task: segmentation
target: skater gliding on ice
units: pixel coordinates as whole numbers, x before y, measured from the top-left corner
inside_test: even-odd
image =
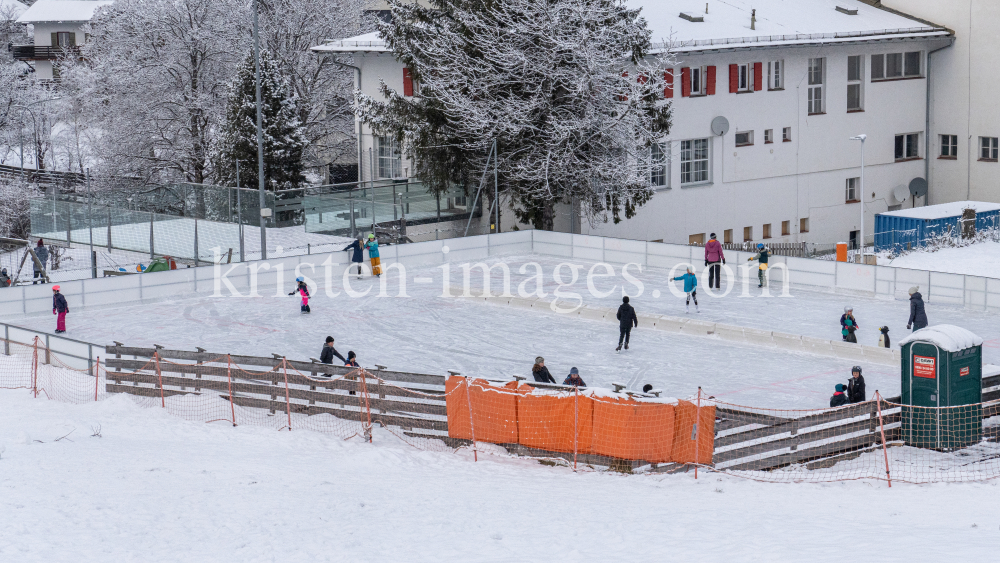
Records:
[[[924,302],[917,286],[909,288],[910,302],[910,316],[906,328],[915,331],[925,328],[928,324],[928,320],[925,311]]]
[[[57,333],[62,333],[66,332],[65,318],[69,311],[67,302],[65,298],[60,292],[61,287],[57,285],[52,288],[53,294],[53,314],[57,316],[57,327],[55,331]]]
[[[352,265],[356,263],[358,271],[357,276],[360,280],[362,276],[363,250],[362,239],[360,236],[344,249],[344,251],[353,250],[352,259]]]
[[[859,328],[856,319],[853,314],[853,308],[847,305],[840,320],[840,324],[842,328],[842,339],[847,342],[857,343],[855,332]]]
[[[758,287],[760,288],[766,286],[766,280],[765,273],[768,268],[769,254],[769,250],[763,243],[757,243],[757,255],[749,259],[750,262],[757,260],[759,261],[758,276],[759,283]]]
[[[369,252],[369,256],[373,275],[379,277],[382,272],[380,264],[380,257],[379,253],[378,242],[374,233],[370,233],[368,237],[368,241],[365,245]]]
[[[619,344],[615,351],[620,351],[623,346],[627,350],[629,346],[630,334],[633,327],[637,327],[637,317],[634,309],[629,303],[629,297],[624,295],[622,304],[619,308],[616,316],[620,323],[620,333]]]
[[[705,246],[705,266],[709,268],[709,275],[708,288],[721,289],[721,264],[725,265],[725,258],[722,245],[716,238],[716,234],[711,232],[710,239]]]
[[[700,310],[698,305],[696,292],[697,290],[697,278],[690,267],[688,267],[685,274],[674,278],[670,281],[684,281],[684,291],[686,294],[686,312],[689,312],[690,303],[692,299],[696,307],[696,311],[700,313]]]
[[[296,289],[287,295],[293,295],[298,292],[301,296],[301,312],[306,313],[311,313],[311,309],[309,303],[310,296],[307,284],[304,281],[304,277],[296,277],[297,286]]]

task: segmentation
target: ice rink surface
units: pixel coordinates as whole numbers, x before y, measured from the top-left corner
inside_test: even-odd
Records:
[[[379,296],[379,283],[368,277],[349,280],[353,291],[372,290],[365,298],[348,298],[339,277],[333,283],[337,297],[330,298],[323,287],[314,290],[311,315],[300,314],[298,297],[287,296],[295,274],[286,274],[286,288],[262,290],[263,297],[202,297],[70,313],[68,337],[103,344],[117,341],[136,346],[156,344],[175,349],[194,349],[197,345],[212,352],[262,355],[279,354],[296,359],[318,358],[326,335],[335,336],[338,352],[356,351],[362,366],[385,365],[394,370],[444,374],[451,368],[467,375],[509,380],[513,375],[528,376],[535,356],[542,356],[559,383],[575,365],[588,385],[608,386],[613,380],[639,390],[646,382],[680,399],[695,395],[698,389],[727,402],[771,408],[812,408],[826,406],[836,383],[846,383],[854,361],[729,342],[715,338],[670,334],[641,325],[633,331],[631,350],[615,353],[619,330],[611,323],[442,296],[442,267],[430,267],[406,270],[408,298],[398,297],[398,270],[389,271],[386,296]],[[638,313],[662,314],[839,340],[839,319],[845,305],[853,306],[860,328],[859,341],[875,346],[880,325],[888,324],[894,343],[907,334],[908,301],[839,295],[793,289],[783,298],[780,283],[772,282],[768,298],[752,283],[747,297],[738,283],[726,297],[712,298],[699,289],[701,313],[685,313],[683,300],[670,293],[667,270],[630,268],[628,273],[643,284],[643,292],[622,277],[621,266],[614,266],[617,276],[595,280],[595,289],[611,295],[598,299],[589,295],[586,278],[592,262],[573,260],[580,268],[578,281],[560,291],[582,293],[585,306],[614,308],[620,303],[623,283]],[[985,338],[984,361],[1000,364],[1000,324],[995,315],[927,304],[931,324],[948,323],[967,328]],[[537,262],[545,273],[544,291],[550,300],[557,285],[552,272],[562,261],[543,256],[510,256],[492,259],[488,264],[506,263],[510,269],[512,293],[535,271],[531,266],[521,275],[521,264]],[[877,389],[886,397],[899,394],[899,367],[861,362],[870,396]],[[7,319],[40,330],[52,329],[54,318]],[[462,288],[462,267],[452,264],[449,287]],[[491,293],[500,294],[503,276],[499,267],[492,269]],[[482,274],[475,268],[470,278],[474,295],[482,284]],[[564,267],[560,280],[568,284],[570,271]],[[574,299],[560,301],[560,306],[571,307]],[[335,260],[346,261],[344,253],[335,253]],[[316,255],[318,265],[327,255]],[[535,290],[533,279],[525,287]]]

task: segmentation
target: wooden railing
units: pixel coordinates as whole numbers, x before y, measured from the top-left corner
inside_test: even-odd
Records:
[[[69,47],[51,46],[25,45],[14,45],[11,49],[12,55],[14,59],[23,61],[38,60],[53,60],[68,56],[80,57],[80,47],[73,46]]]

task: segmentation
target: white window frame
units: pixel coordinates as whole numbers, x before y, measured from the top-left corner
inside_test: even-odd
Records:
[[[898,134],[894,136],[894,157],[896,161],[900,161],[911,160],[920,158],[920,137],[921,133],[916,132],[912,133]],[[903,146],[903,153],[900,157],[895,151],[895,146],[902,136]],[[909,151],[913,149],[912,153]]]
[[[687,186],[711,183],[711,138],[680,140],[681,186]],[[697,158],[697,151],[704,148],[704,158]]]
[[[784,81],[784,64],[783,60],[768,61],[768,74],[767,81],[769,90],[782,90]]]
[[[998,160],[998,145],[1000,145],[1000,140],[996,137],[987,137],[981,136],[979,144],[979,160],[991,162]]]
[[[374,138],[376,139],[377,179],[397,179],[403,177],[402,156],[399,144],[395,139],[385,136],[379,136]]]
[[[807,113],[810,115],[818,115],[826,113],[825,78],[826,70],[825,57],[809,58],[808,65],[807,75],[808,80],[807,97]]]
[[[735,146],[738,147],[752,146],[754,143],[754,134],[753,130],[748,130],[746,131],[738,131],[735,133],[734,140],[740,138],[738,137],[742,135],[746,135],[746,141],[741,143],[742,142],[737,141]]]
[[[859,197],[860,193],[860,177],[852,177],[846,179],[845,186],[845,203],[855,203],[860,201]]]
[[[848,56],[847,91],[847,112],[860,112],[864,111],[864,76],[865,78],[864,67],[865,57],[861,55]],[[851,107],[852,89],[856,89],[857,93],[857,107]],[[856,63],[856,78],[851,78],[851,66],[852,60]]]
[[[690,96],[698,96],[705,95],[705,67],[690,67]]]
[[[940,137],[940,149],[939,158],[943,158],[948,159],[957,158],[957,135],[942,134]]]
[[[792,127],[783,127],[782,132],[782,142],[792,142]]]
[[[748,63],[737,64],[737,92],[749,92],[753,91],[752,65]]]
[[[903,52],[876,54],[871,55],[871,69],[870,73],[872,82],[907,79],[924,78],[924,51],[908,51]],[[908,72],[907,63],[908,58],[912,61],[914,57],[918,60],[916,72]],[[892,70],[889,65],[896,62],[900,66],[896,69],[894,63]]]
[[[650,146],[650,184],[655,188],[668,188],[670,176],[668,165],[669,161],[668,157],[669,145],[661,143],[655,143]]]
[[[767,144],[771,144],[774,142],[773,129],[765,129],[764,132],[764,143]]]

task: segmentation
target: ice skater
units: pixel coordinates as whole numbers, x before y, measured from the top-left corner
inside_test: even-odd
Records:
[[[624,342],[624,347],[627,351],[629,347],[630,333],[633,327],[637,327],[637,317],[634,308],[630,305],[628,296],[623,296],[623,301],[618,310],[616,316],[620,323],[620,333],[619,344],[615,351],[620,353]]]
[[[722,245],[716,238],[716,234],[711,232],[710,239],[705,246],[705,266],[709,268],[709,275],[708,288],[721,289],[721,264],[725,265],[725,259]]]
[[[918,286],[914,286],[909,289],[910,301],[910,316],[906,328],[915,331],[925,328],[928,324],[928,320],[925,311],[924,302]]]
[[[293,295],[298,292],[301,296],[301,313],[311,313],[311,309],[309,303],[310,296],[307,284],[304,281],[304,277],[296,277],[297,286],[296,289],[287,295]]]
[[[335,349],[334,345],[335,339],[331,336],[326,337],[324,346],[320,356],[320,362],[324,364],[333,364],[333,358],[336,357],[340,359],[340,361],[347,365],[347,360]]]
[[[53,314],[57,316],[57,327],[55,331],[57,333],[66,333],[66,327],[65,318],[69,311],[67,302],[65,298],[60,292],[61,288],[59,285],[55,285],[52,289],[53,293]]]
[[[373,275],[379,277],[382,272],[380,264],[380,258],[377,238],[374,233],[370,233],[368,237],[368,242],[364,245],[368,249]]]
[[[840,324],[842,328],[842,337],[843,341],[857,343],[855,331],[859,328],[856,319],[853,314],[853,308],[849,306],[845,306],[843,315],[840,320]]]
[[[684,291],[686,294],[686,312],[689,313],[690,303],[693,300],[696,307],[696,312],[700,313],[696,295],[697,285],[697,277],[693,274],[692,269],[688,267],[685,274],[674,278],[670,281],[684,281]]]
[[[46,283],[45,269],[49,256],[49,251],[44,245],[43,239],[39,239],[36,247],[33,252],[38,261],[37,263],[33,263],[33,284]],[[37,280],[41,277],[41,281]]]
[[[862,369],[859,365],[852,368],[852,377],[848,380],[847,391],[847,396],[850,403],[859,403],[864,402],[866,398],[865,381],[862,375]]]
[[[749,259],[750,262],[758,260],[759,264],[758,273],[758,277],[759,283],[758,288],[762,288],[766,285],[766,281],[765,273],[768,268],[769,254],[769,250],[763,243],[758,243],[756,247],[757,251],[757,254]]]
[[[358,271],[357,278],[361,279],[362,275],[363,253],[364,246],[362,244],[362,239],[360,236],[344,249],[344,251],[353,250],[352,259],[352,265],[357,264]]]

